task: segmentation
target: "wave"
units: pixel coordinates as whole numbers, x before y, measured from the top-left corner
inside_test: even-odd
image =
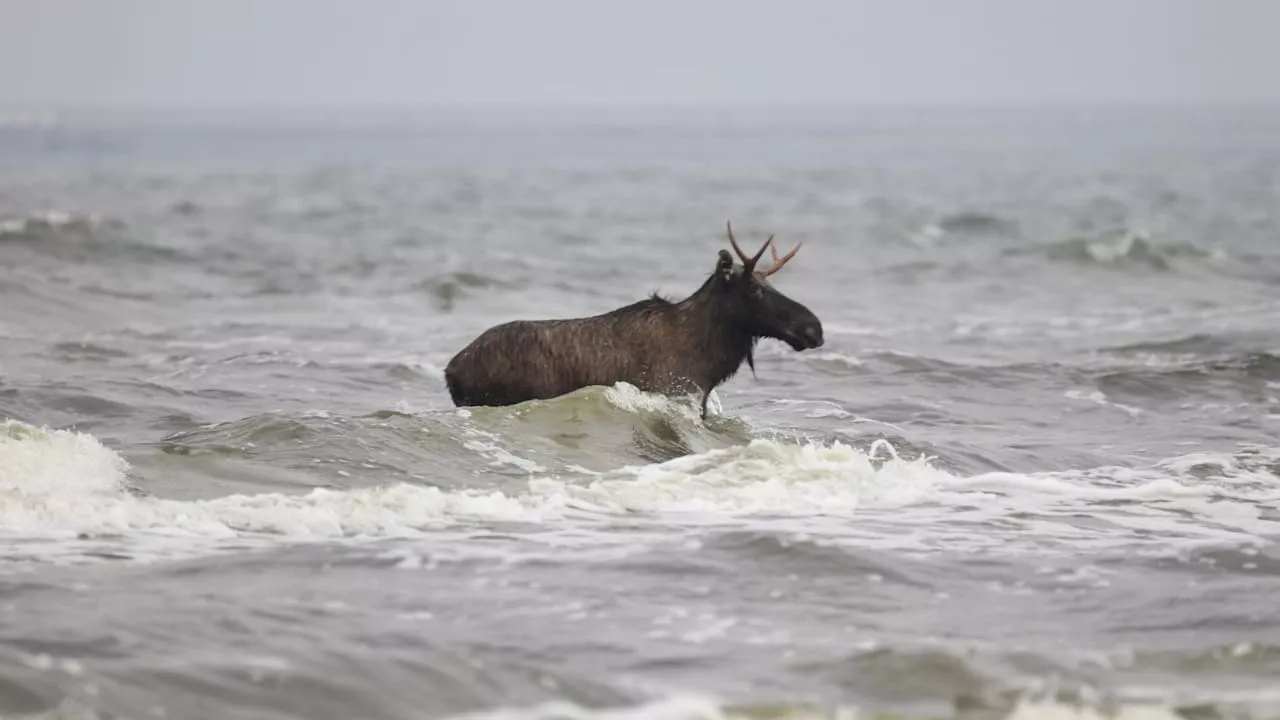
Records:
[[[1182,260],[1220,262],[1226,258],[1225,253],[1217,249],[1206,249],[1190,243],[1165,243],[1153,240],[1146,234],[1132,230],[1095,238],[1074,238],[1039,246],[1013,248],[1005,251],[1005,255],[1018,256],[1035,255],[1054,261],[1121,269],[1140,269],[1168,272],[1175,270],[1175,264]]]
[[[1198,333],[1166,340],[1143,341],[1103,348],[1100,352],[1118,355],[1148,355],[1163,354],[1179,356],[1187,356],[1215,354],[1231,349],[1237,345],[1232,339],[1216,335]]]
[[[1145,367],[1176,366],[1213,370],[1262,369],[1280,355],[1280,350],[1268,337],[1252,333],[1195,333],[1168,339],[1136,342],[1102,348],[1098,352],[1102,355],[1138,359]]]
[[[1227,379],[1250,381],[1280,381],[1280,355],[1269,352],[1251,352],[1217,358],[1153,358],[1141,369],[1118,369],[1095,376],[1099,383],[1134,383],[1150,385],[1150,381],[1168,381],[1166,390],[1179,394],[1185,394],[1190,388],[1187,383],[1194,380]]]
[[[9,420],[0,436],[0,521],[9,536],[45,537],[109,536],[138,533],[169,537],[217,539],[275,536],[296,540],[348,537],[392,537],[473,522],[512,521],[540,523],[555,519],[601,520],[638,513],[713,513],[721,515],[847,513],[864,501],[887,503],[907,501],[944,472],[931,469],[922,461],[876,460],[846,445],[787,444],[771,440],[755,440],[747,445],[711,451],[657,464],[630,466],[606,473],[534,474],[523,491],[468,489],[449,490],[406,482],[392,482],[372,487],[341,489],[315,488],[303,494],[239,494],[194,501],[175,500],[141,494],[129,484],[129,463],[90,435],[66,430],[48,430]]]
[[[805,702],[756,703],[724,703],[710,696],[686,694],[615,707],[589,707],[565,701],[548,702],[528,707],[506,707],[448,715],[445,720],[788,720],[844,720],[861,717],[907,720],[914,718],[939,717],[936,713],[924,712],[918,715],[904,711],[882,712],[843,703],[820,704]],[[1048,700],[1027,696],[998,711],[980,714],[996,720],[1180,720],[1183,716],[1177,707],[1142,700],[1104,704]]]
[[[1015,220],[983,211],[961,211],[954,213],[942,215],[932,222],[926,222],[908,233],[907,238],[918,248],[934,248],[950,237],[956,237],[968,240],[995,240],[1017,238],[1020,233],[1019,225]],[[897,270],[909,270],[910,268],[899,266]],[[916,269],[933,269],[926,266]]]
[[[943,470],[928,455],[907,460],[873,446],[867,452],[839,440],[820,442],[760,438],[672,458],[595,471],[562,459],[553,470],[481,423],[423,425],[415,416],[395,414],[371,419],[390,423],[408,436],[447,434],[453,455],[420,446],[410,450],[418,460],[407,475],[360,479],[360,470],[383,449],[366,441],[356,444],[366,454],[350,460],[341,483],[291,493],[263,492],[189,500],[160,497],[142,492],[131,479],[129,463],[88,434],[34,427],[11,419],[0,425],[0,516],[9,554],[33,552],[34,540],[124,541],[130,558],[192,550],[212,545],[420,536],[437,530],[502,522],[532,524],[585,523],[606,532],[621,521],[686,524],[751,522],[765,518],[788,518],[809,523],[832,517],[837,525],[821,524],[823,530],[870,547],[928,550],[937,541],[931,536],[952,522],[986,529],[948,537],[948,548],[1014,551],[1032,539],[1040,551],[1055,544],[1071,550],[1152,543],[1151,527],[1162,527],[1157,552],[1183,544],[1258,543],[1280,531],[1263,507],[1280,501],[1280,486],[1267,448],[1248,454],[1173,459],[1144,470],[1117,467],[1029,474],[987,473],[967,477]],[[315,422],[259,418],[185,434],[167,441],[189,453],[253,453],[256,446],[304,441],[297,458],[322,453]],[[430,484],[431,467],[456,462],[466,476],[491,486],[440,487]],[[498,424],[544,423],[537,415],[567,411],[532,407],[493,415]],[[579,398],[568,403],[585,427],[595,423],[591,401]],[[1109,513],[1104,527],[1072,520],[1100,510]],[[71,542],[54,551],[76,555],[85,549]],[[554,435],[543,435],[532,444],[555,442]]]
[[[352,417],[321,411],[294,413],[275,412],[190,428],[170,434],[157,443],[158,449],[171,456],[247,459],[296,470],[318,472],[331,479],[334,487],[376,484],[399,480],[423,483],[432,477],[470,478],[499,487],[509,478],[525,478],[532,472],[612,469],[620,462],[656,462],[747,441],[752,430],[740,420],[712,415],[704,423],[694,402],[651,395],[625,383],[611,388],[591,387],[549,400],[527,402],[516,406],[433,409],[419,412],[407,406]],[[483,457],[487,474],[476,479],[476,455]]]
[[[1261,339],[1198,334],[1162,341],[1140,342],[1107,347],[1042,362],[1009,362],[944,359],[888,350],[869,348],[853,354],[826,350],[802,354],[794,360],[818,374],[844,378],[905,376],[908,381],[996,388],[1045,388],[1057,391],[1065,385],[1070,396],[1096,390],[1138,404],[1196,397],[1208,402],[1258,402],[1266,399],[1266,384],[1280,382],[1280,349],[1269,349]]]
[[[63,495],[95,494],[105,491],[114,493],[124,489],[128,463],[119,455],[88,435],[66,431],[49,431],[15,420],[4,420],[0,425],[0,491],[11,499],[15,497],[40,499]]]
[[[871,375],[928,373],[945,374],[956,373],[960,374],[979,373],[987,369],[1022,368],[1024,364],[998,366],[994,365],[975,365],[935,358],[913,353],[883,348],[867,348],[854,355],[832,350],[809,351],[794,357],[792,361],[806,364],[823,373],[837,375]]]
[[[129,261],[153,261],[160,262],[191,259],[175,248],[143,242],[133,237],[127,224],[117,219],[93,215],[58,211],[50,211],[29,215],[0,218],[0,253],[9,248],[19,248],[63,260],[83,262],[117,259]]]
[[[942,216],[935,225],[943,232],[954,234],[975,234],[1016,236],[1019,231],[1018,223],[1013,219],[982,211],[963,211]]]
[[[420,281],[414,286],[415,290],[425,291],[430,297],[436,309],[445,312],[452,312],[458,303],[475,292],[494,288],[507,290],[524,288],[528,283],[508,280],[472,272],[458,271]]]
[[[460,411],[478,425],[510,437],[532,434],[573,450],[589,450],[609,467],[614,467],[615,450],[646,461],[657,462],[750,439],[750,429],[742,421],[722,416],[718,395],[714,392],[709,400],[707,422],[702,421],[696,398],[672,398],[643,392],[626,382],[609,387],[588,387],[553,399],[532,401],[509,407],[474,407]]]
[[[122,230],[126,227],[124,223],[117,220],[90,215],[76,214],[59,211],[48,211],[41,213],[0,219],[0,241],[36,240],[58,234],[63,236],[88,235],[98,230]]]
[[[232,421],[197,426],[169,434],[154,445],[163,454],[206,466],[247,461],[272,470],[298,472],[311,479],[309,485],[339,489],[376,486],[396,482],[426,483],[429,475],[464,476],[475,468],[475,444],[488,439],[494,456],[501,451],[498,437],[453,421],[449,415],[427,413],[413,414],[399,410],[382,410],[363,416],[349,417],[322,411],[291,413],[277,412],[254,415]],[[503,467],[490,467],[495,480],[526,475],[537,464],[522,460]],[[291,486],[299,484],[280,473],[278,482]]]
[[[506,658],[483,660],[428,646],[410,659],[392,652],[390,658],[331,652],[318,659],[296,659],[232,648],[215,659],[200,658],[171,668],[145,661],[133,663],[125,677],[95,677],[94,684],[67,683],[91,675],[80,661],[50,654],[8,651],[0,655],[0,668],[26,711],[21,718],[42,719],[163,716],[156,695],[171,702],[190,695],[190,686],[209,693],[216,689],[222,716],[236,716],[262,708],[262,683],[267,682],[312,690],[326,703],[329,696],[342,695],[342,709],[352,712],[405,708],[395,717],[412,717],[426,707],[445,720],[844,720],[861,717],[892,718],[980,717],[995,720],[1176,720],[1186,717],[1269,718],[1277,696],[1263,684],[1251,688],[1229,689],[1194,687],[1174,692],[1140,681],[1117,688],[1096,682],[1022,678],[1007,682],[995,677],[999,670],[985,653],[899,651],[875,648],[859,652],[841,662],[796,663],[815,675],[834,674],[838,686],[863,692],[817,693],[802,690],[736,693],[654,687],[630,678],[608,684]],[[307,694],[292,693],[273,706],[277,712],[302,717],[319,705],[306,701]],[[380,682],[335,682],[332,669],[350,667],[339,660],[358,663]],[[398,702],[378,704],[390,696]]]
[[[1202,403],[1232,404],[1265,402],[1267,385],[1280,381],[1280,351],[1265,348],[1260,342],[1243,337],[1203,334],[1194,334],[1163,341],[1141,342],[1101,349],[1094,360],[1081,368],[1085,378],[1103,392],[1129,398],[1133,401],[1185,401],[1194,397]]]

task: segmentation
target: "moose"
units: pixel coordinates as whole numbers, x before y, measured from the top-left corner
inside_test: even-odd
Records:
[[[598,315],[583,318],[509,321],[484,331],[450,360],[443,374],[454,406],[500,406],[556,397],[587,386],[611,386],[623,380],[641,390],[671,396],[701,394],[701,415],[705,419],[710,391],[736,374],[744,360],[755,374],[753,351],[760,337],[781,340],[797,352],[823,346],[823,324],[807,307],[776,290],[768,280],[794,257],[803,242],[779,259],[772,234],[756,254],[748,258],[734,237],[730,221],[725,223],[728,239],[742,264],[736,266],[728,250],[720,249],[714,271],[695,292],[677,303],[655,294],[638,302]],[[768,268],[756,269],[766,249],[771,250],[772,263]]]

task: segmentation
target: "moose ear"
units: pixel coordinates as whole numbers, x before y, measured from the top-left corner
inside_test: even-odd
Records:
[[[726,281],[730,279],[733,266],[733,259],[728,251],[721,249],[718,253],[718,257],[716,271]]]

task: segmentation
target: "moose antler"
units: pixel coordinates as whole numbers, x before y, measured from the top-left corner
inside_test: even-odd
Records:
[[[734,249],[743,263],[744,267],[744,272],[750,273],[767,248],[771,247],[773,236],[772,234],[754,257],[748,258],[737,243],[732,231],[730,222],[726,220],[726,225],[728,238]]]
[[[803,244],[801,242],[780,259],[777,252],[776,247],[770,244],[773,265],[757,273],[762,277],[767,277],[779,271],[798,251]]]

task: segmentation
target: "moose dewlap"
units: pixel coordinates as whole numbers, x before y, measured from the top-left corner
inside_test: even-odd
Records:
[[[656,295],[606,313],[585,318],[511,321],[489,328],[452,358],[445,369],[445,380],[455,406],[498,406],[556,397],[584,387],[627,382],[645,391],[669,395],[700,394],[703,416],[710,391],[736,374],[744,360],[754,372],[753,349],[759,338],[777,338],[799,351],[823,345],[822,323],[807,307],[777,291],[767,279],[794,257],[800,245],[779,258],[771,236],[754,256],[748,257],[739,246],[727,222],[727,236],[742,265],[736,265],[728,251],[720,249],[714,271],[695,292],[676,303]],[[772,264],[762,270],[755,267],[767,248],[771,250]]]

